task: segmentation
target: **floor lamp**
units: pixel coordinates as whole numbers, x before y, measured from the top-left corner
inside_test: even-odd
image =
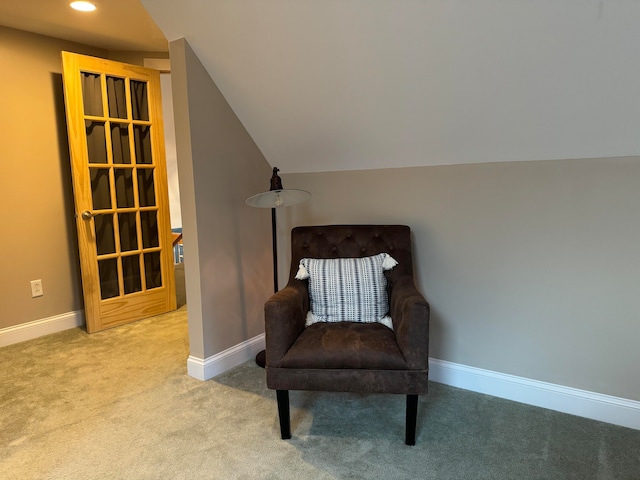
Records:
[[[277,241],[276,228],[276,209],[293,205],[304,202],[310,198],[311,194],[307,191],[296,189],[283,189],[281,178],[278,175],[279,168],[274,167],[270,183],[270,190],[250,197],[246,200],[246,204],[253,207],[262,208],[271,208],[272,229],[273,269],[274,289],[274,293],[278,291]],[[266,356],[264,350],[257,354],[255,361],[259,366],[264,367],[266,363]]]

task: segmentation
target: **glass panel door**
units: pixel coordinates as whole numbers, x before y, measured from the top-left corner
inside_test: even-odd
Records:
[[[63,52],[63,74],[76,207],[88,330],[92,331],[175,308],[175,292],[164,151],[160,110],[160,85],[158,72],[140,67]]]

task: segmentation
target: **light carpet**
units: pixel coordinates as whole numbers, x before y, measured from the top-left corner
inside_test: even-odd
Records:
[[[291,392],[292,440],[280,440],[274,391],[266,389],[264,371],[250,361],[206,383],[186,376],[188,349],[186,306],[177,311],[88,336],[82,329],[73,329],[0,349],[0,478],[4,480],[49,479],[487,479],[640,479],[640,432],[433,383],[427,396],[420,398],[416,447],[404,446],[404,396],[305,392]]]

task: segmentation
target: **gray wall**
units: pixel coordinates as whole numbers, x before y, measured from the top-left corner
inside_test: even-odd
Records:
[[[172,85],[184,238],[185,266],[191,356],[205,359],[264,332],[263,308],[265,299],[272,293],[271,275],[270,217],[268,211],[245,206],[245,198],[268,189],[271,168],[185,40],[171,41]]]
[[[637,302],[640,295],[640,157],[599,159],[497,163],[282,175],[284,187],[308,189],[313,195],[309,202],[279,211],[280,269],[288,272],[288,231],[295,225],[342,223],[400,223],[412,226],[417,282],[432,306],[430,353],[433,358],[518,376],[640,401],[639,351],[640,325]]]

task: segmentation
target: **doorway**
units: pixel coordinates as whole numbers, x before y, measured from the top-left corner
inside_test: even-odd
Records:
[[[144,66],[160,70],[160,77],[162,97],[162,108],[164,120],[164,132],[168,189],[171,229],[174,236],[174,258],[176,293],[177,308],[186,304],[186,295],[184,265],[184,246],[182,240],[182,219],[176,146],[175,141],[175,131],[172,96],[170,64],[168,59],[144,59]]]

